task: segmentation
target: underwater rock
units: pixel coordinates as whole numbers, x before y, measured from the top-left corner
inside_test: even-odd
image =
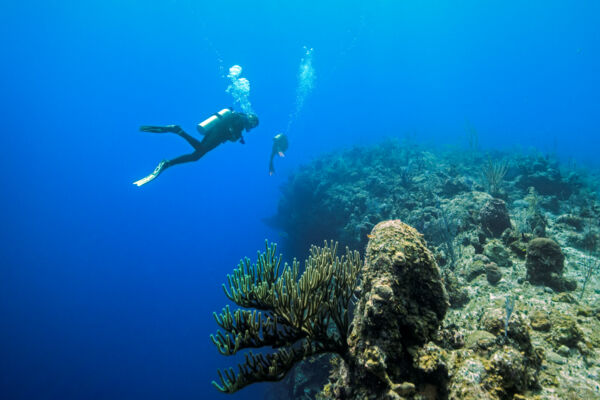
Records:
[[[492,198],[485,204],[480,213],[481,224],[485,232],[489,232],[494,237],[499,237],[507,229],[511,227],[511,222],[505,202],[502,199]]]
[[[465,341],[465,351],[458,350],[449,357],[448,367],[450,378],[448,384],[448,399],[456,400],[471,399],[530,399],[526,395],[533,389],[537,389],[539,380],[538,376],[542,361],[542,349],[533,347],[529,331],[527,318],[520,312],[514,312],[508,321],[508,332],[505,332],[506,320],[506,307],[493,307],[484,310],[475,330],[468,334]]]
[[[564,345],[560,345],[556,350],[557,353],[563,356],[568,357],[570,354],[570,348]]]
[[[530,318],[530,324],[532,328],[537,331],[545,332],[549,331],[552,325],[547,312],[542,310],[536,310],[531,313]]]
[[[444,376],[447,375],[448,369],[447,363],[449,355],[448,352],[437,345],[433,342],[429,342],[418,349],[414,354],[416,368],[427,374],[440,374]]]
[[[561,356],[555,352],[550,350],[546,352],[546,361],[556,364],[561,365],[563,365],[567,363],[567,359],[566,358]]]
[[[496,335],[493,334],[485,330],[477,330],[470,333],[467,337],[465,341],[465,346],[470,349],[488,349],[494,346],[496,341]]]
[[[485,267],[486,273],[486,277],[488,281],[491,285],[494,285],[500,281],[502,277],[502,273],[500,269],[496,263],[492,262],[493,263],[486,264]]]
[[[468,292],[464,286],[460,284],[460,283],[454,272],[446,269],[443,272],[444,285],[446,289],[449,298],[450,308],[460,308],[469,302],[469,297]]]
[[[576,319],[569,315],[563,314],[553,314],[551,317],[552,323],[552,327],[550,331],[550,336],[546,339],[553,345],[556,351],[562,344],[571,348],[576,347],[579,342],[583,339],[583,333],[578,324]]]
[[[486,262],[489,263],[489,258],[485,257],[477,257],[481,255],[478,255],[474,257],[472,262],[467,265],[463,273],[467,281],[470,282],[477,278],[479,276],[486,273]],[[481,258],[486,258],[484,259]]]
[[[527,366],[527,359],[523,354],[513,347],[506,346],[494,353],[490,359],[491,363],[491,367],[486,378],[487,383],[491,386],[491,392],[497,395],[501,398],[510,396],[515,393],[522,393],[530,387],[535,386],[535,375],[529,372]]]
[[[564,292],[555,295],[552,297],[552,301],[555,302],[560,302],[569,304],[573,304],[577,303],[577,302],[574,296],[569,293]]]
[[[348,340],[350,359],[349,365],[337,369],[337,381],[333,385],[336,399],[399,399],[406,395],[406,390],[414,376],[414,365],[418,365],[417,355],[424,356],[417,348],[428,342],[437,331],[448,307],[448,299],[439,270],[431,252],[427,248],[421,234],[411,227],[398,220],[380,222],[373,228],[367,248],[365,263],[362,273],[362,294],[356,308],[352,324],[353,328]]]
[[[435,342],[444,348],[449,349],[458,349],[462,348],[465,344],[465,339],[463,334],[457,325],[452,324],[439,329],[434,338]]]
[[[326,383],[329,370],[333,359],[338,359],[330,354],[323,354],[311,357],[297,364],[291,372],[278,384],[274,384],[266,394],[264,400],[276,400],[288,398],[291,399],[299,399],[308,397],[313,398],[318,394]]]
[[[595,312],[595,310],[587,305],[582,305],[577,308],[577,312],[576,315],[578,316],[589,317],[593,317]]]
[[[471,262],[467,262],[459,272],[467,282],[471,282],[480,276],[485,274],[487,279],[490,284],[495,284],[502,278],[502,274],[497,264],[489,259],[486,255],[477,254],[473,257]],[[449,283],[446,279],[446,273],[444,270],[444,273],[446,288],[451,298],[451,307],[455,308],[453,305],[451,291],[456,292],[458,288],[449,289]],[[453,282],[449,282],[454,287]]]
[[[588,250],[590,247],[586,239],[586,235],[572,231],[564,230],[556,234],[557,239],[571,247],[583,250]]]
[[[475,253],[479,254],[483,253],[483,247],[486,240],[486,236],[482,229],[479,227],[475,229],[464,233],[464,241],[463,245],[470,245],[474,247]]]
[[[448,197],[454,196],[459,193],[468,191],[471,189],[469,184],[464,177],[453,177],[455,178],[447,179],[444,183],[442,187],[442,193],[446,196],[450,196]]]
[[[522,259],[526,257],[527,244],[530,238],[530,234],[520,233],[513,229],[508,229],[504,231],[501,237],[502,242],[508,247],[510,251],[518,257]]]
[[[592,251],[598,247],[599,237],[597,233],[592,231],[587,230],[584,232],[576,232],[572,230],[564,230],[565,225],[564,225],[553,228],[556,232],[555,236],[557,241],[564,243],[568,246],[588,252]]]
[[[503,335],[505,330],[505,310],[500,308],[493,308],[484,311],[480,323],[482,329],[486,331],[491,333],[496,336]]]
[[[508,252],[499,239],[493,239],[488,241],[484,247],[484,255],[488,257],[491,261],[495,262],[498,266],[507,268],[512,266],[512,260],[511,260]]]
[[[512,313],[508,322],[508,331],[506,331],[506,310],[503,306],[502,308],[493,308],[485,310],[481,318],[480,323],[481,329],[482,329],[496,336],[505,336],[513,340],[515,344],[517,344],[521,350],[531,351],[532,346],[530,340],[530,336],[528,326],[528,321],[522,313],[516,312]]]
[[[558,291],[574,290],[577,284],[562,277],[562,273],[564,268],[564,256],[558,244],[551,239],[545,238],[535,238],[529,244],[527,251],[526,265],[527,269],[526,279],[533,284],[544,285]]]
[[[549,195],[556,196],[561,199],[565,199],[569,197],[572,192],[572,189],[568,183],[563,181],[559,170],[551,167],[549,167],[544,170],[539,170],[531,174],[525,174],[518,177],[516,184],[519,188],[526,189],[533,187],[540,195]]]
[[[475,357],[469,357],[456,369],[455,374],[450,382],[448,400],[497,400],[497,398],[483,388],[483,383],[487,373],[484,361]]]
[[[582,218],[576,215],[572,214],[562,214],[564,215],[560,215],[556,220],[556,223],[563,224],[571,227],[580,232],[583,228],[584,222]]]
[[[478,359],[485,367],[485,373],[481,374],[476,382],[471,383],[472,387],[478,384],[478,388],[473,387],[473,391],[484,391],[478,398],[503,399],[523,394],[532,389],[536,388],[538,384],[538,375],[541,364],[541,350],[532,345],[527,318],[521,312],[514,312],[508,321],[508,329],[506,333],[506,311],[504,307],[494,307],[484,311],[479,324],[480,329],[472,332],[467,338],[465,346],[476,353],[468,356],[463,363],[477,363]],[[456,370],[454,368],[450,384],[451,388],[456,386],[456,381],[462,382],[463,378],[455,376]]]

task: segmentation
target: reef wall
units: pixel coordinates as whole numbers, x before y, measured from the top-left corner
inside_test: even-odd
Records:
[[[268,221],[286,233],[285,245],[291,250],[334,237],[355,250],[372,252],[370,232],[380,221],[399,219],[421,233],[440,271],[450,305],[438,330],[422,344],[412,346],[401,341],[410,336],[406,330],[392,341],[398,341],[398,352],[380,357],[375,342],[361,341],[360,335],[373,332],[354,333],[360,325],[364,329],[367,319],[353,326],[351,349],[382,376],[372,380],[374,392],[416,399],[552,399],[575,398],[600,399],[600,261],[598,245],[600,241],[600,172],[579,167],[573,163],[560,163],[554,156],[532,151],[482,152],[475,148],[438,150],[393,140],[375,146],[350,149],[326,155],[298,169],[284,186],[277,214]],[[384,283],[358,294],[355,319],[378,310],[385,313],[404,305],[397,302],[395,289],[388,291]],[[341,396],[344,376],[356,376],[348,382],[361,382],[360,375],[343,375],[339,360],[332,360],[334,374],[321,391],[322,398]],[[301,367],[289,378],[300,383]],[[391,292],[394,299],[389,306],[383,301]],[[310,380],[310,393],[315,393],[316,380]],[[404,350],[418,346],[417,352]],[[299,385],[295,393],[303,393]]]

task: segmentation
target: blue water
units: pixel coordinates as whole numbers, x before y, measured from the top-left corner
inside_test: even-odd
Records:
[[[477,127],[482,148],[535,148],[596,166],[600,141],[600,3],[593,1],[419,1],[347,1],[331,2],[231,1],[227,2],[106,0],[77,2],[5,1],[0,6],[0,84],[2,99],[0,235],[0,399],[169,399],[224,398],[209,383],[217,377],[215,368],[231,365],[233,361],[219,355],[208,337],[217,328],[210,314],[226,304],[221,285],[242,256],[253,256],[266,239],[281,239],[260,221],[275,213],[280,187],[295,167],[327,151],[379,141],[383,137],[414,134],[420,142],[466,146],[465,123]],[[196,163],[171,168],[150,184],[138,189],[131,183],[149,173],[161,159],[174,157],[191,150],[179,137],[138,132],[139,125],[178,123],[191,133],[196,123],[225,106],[233,105],[223,73],[233,64],[240,64],[251,83],[251,100],[261,125],[246,135],[246,144],[226,143]],[[315,86],[290,128],[290,148],[286,158],[276,160],[277,175],[269,177],[267,168],[272,136],[285,128],[295,107],[298,69],[304,46],[314,47]],[[261,399],[270,384],[252,386],[229,398]]]

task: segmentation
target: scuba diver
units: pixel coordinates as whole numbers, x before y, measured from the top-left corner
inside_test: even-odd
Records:
[[[198,132],[203,135],[203,139],[200,141],[186,133],[179,125],[155,126],[141,126],[139,130],[143,132],[162,133],[173,133],[183,138],[194,148],[194,152],[186,154],[171,160],[162,160],[151,174],[133,183],[139,187],[153,180],[157,177],[166,169],[174,165],[195,161],[201,158],[207,153],[226,141],[245,143],[242,134],[245,128],[246,133],[252,129],[257,127],[259,122],[257,116],[251,113],[247,114],[233,111],[233,108],[225,108],[197,125]]]
[[[284,133],[280,133],[273,137],[272,153],[271,153],[269,165],[269,174],[272,175],[275,173],[273,161],[275,156],[278,155],[281,157],[285,157],[284,153],[288,148],[288,141],[287,137]]]

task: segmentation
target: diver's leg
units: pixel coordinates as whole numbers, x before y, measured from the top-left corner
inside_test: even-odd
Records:
[[[200,150],[195,151],[191,153],[180,156],[172,160],[162,160],[159,164],[151,174],[133,183],[139,187],[155,179],[159,175],[166,169],[174,165],[190,162],[197,161],[208,151],[200,146]]]
[[[274,160],[275,152],[272,152],[271,157],[270,155],[269,166],[269,175],[273,175],[275,172],[273,160]]]
[[[179,130],[181,130],[181,127],[177,125],[169,125],[165,126],[140,126],[139,130],[145,132],[158,133],[175,133]]]
[[[196,150],[195,153],[191,153],[191,154],[195,154],[197,152],[202,152],[202,148],[201,141],[200,141],[188,134],[180,128],[176,131],[172,133],[174,133],[178,135],[184,139]],[[204,154],[203,152],[202,155]],[[198,157],[199,158],[202,156]]]
[[[178,157],[172,160],[162,160],[159,164],[151,174],[133,183],[139,187],[153,180],[159,176],[165,170],[170,167],[174,165],[190,162],[196,161],[203,156],[206,152],[201,152],[195,151],[195,152]]]
[[[207,152],[205,151],[195,151],[195,152],[183,155],[171,160],[166,161],[170,167],[171,166],[184,163],[193,162],[198,160]]]
[[[202,146],[200,144],[201,142],[185,132],[180,126],[176,125],[169,125],[165,126],[141,126],[139,130],[144,132],[161,133],[174,133],[178,135],[187,141],[196,151],[200,150]]]
[[[141,186],[157,178],[166,169],[175,165],[195,161],[205,154],[197,151],[178,157],[171,160],[165,160],[161,161],[151,174],[143,178],[138,181],[133,182],[134,185]]]

